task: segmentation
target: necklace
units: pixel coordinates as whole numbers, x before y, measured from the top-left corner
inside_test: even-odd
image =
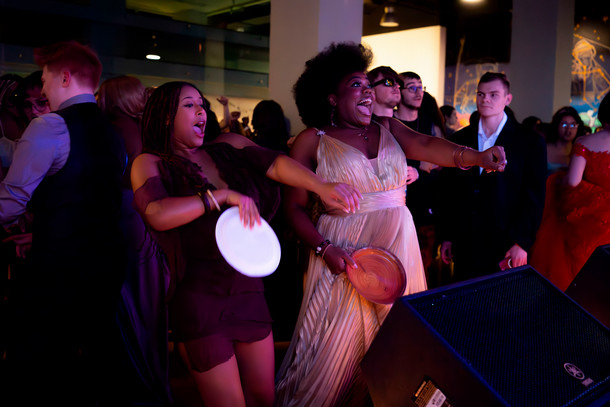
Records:
[[[368,137],[366,134],[368,130],[368,125],[359,130],[358,136],[363,138],[364,140],[368,142]],[[333,122],[331,122],[332,127],[338,128],[338,126]],[[357,130],[355,129],[350,129],[353,130]]]
[[[359,136],[364,138],[364,140],[368,142],[368,135],[367,137],[366,133],[368,129],[368,126],[365,126],[359,134],[358,134]]]

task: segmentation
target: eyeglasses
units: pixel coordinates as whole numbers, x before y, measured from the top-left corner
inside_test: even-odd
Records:
[[[37,110],[44,110],[48,105],[48,100],[45,98],[39,98],[41,99],[36,99],[33,101],[29,100],[25,100],[24,103],[24,108],[28,110],[31,110],[35,108]]]
[[[385,78],[375,82],[371,85],[371,87],[375,87],[383,84],[386,87],[393,87],[397,85],[402,89],[403,85],[400,81],[390,78]]]
[[[562,123],[561,122],[560,127],[565,128],[576,128],[578,127],[578,123]]]
[[[426,87],[424,86],[418,86],[413,85],[402,88],[405,89],[409,91],[411,93],[416,93],[419,91],[424,92],[426,91]]]

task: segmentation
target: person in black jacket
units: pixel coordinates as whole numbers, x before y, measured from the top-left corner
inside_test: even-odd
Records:
[[[538,134],[527,131],[510,115],[505,114],[505,109],[511,101],[510,84],[503,73],[487,72],[479,81],[477,95],[477,111],[480,117],[465,128],[455,133],[450,140],[480,151],[495,145],[504,147],[508,163],[504,172],[488,173],[479,167],[464,169],[445,168],[441,171],[443,198],[437,231],[442,242],[441,253],[444,263],[454,262],[454,279],[458,281],[493,273],[502,268],[524,266],[528,261],[528,253],[533,243],[541,220],[545,196],[546,166],[546,151],[544,141]]]
[[[97,105],[94,94],[101,76],[102,66],[95,52],[91,48],[70,40],[34,50],[36,62],[42,69],[42,95],[47,98],[52,112],[32,120],[18,144],[7,176],[0,184],[0,222],[6,230],[18,231],[26,210],[32,214],[31,249],[27,255],[32,263],[27,272],[12,276],[12,289],[9,299],[12,318],[10,328],[11,340],[7,346],[6,360],[9,370],[9,396],[16,405],[43,405],[56,403],[65,406],[99,406],[113,391],[110,361],[114,358],[110,337],[114,329],[115,309],[125,270],[124,241],[119,222],[121,203],[121,177],[125,168],[126,156],[122,142]],[[18,241],[24,246],[30,242]]]

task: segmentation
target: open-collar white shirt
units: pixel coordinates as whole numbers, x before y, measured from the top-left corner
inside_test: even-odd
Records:
[[[496,129],[491,135],[487,136],[484,132],[482,122],[482,120],[479,120],[478,127],[478,150],[483,151],[495,145],[498,137],[501,132],[507,121],[507,115],[504,111],[503,116],[501,121]],[[482,167],[479,167],[480,173],[482,173],[483,169]]]

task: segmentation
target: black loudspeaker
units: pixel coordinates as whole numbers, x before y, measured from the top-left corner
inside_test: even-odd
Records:
[[[578,303],[607,327],[610,327],[610,245],[598,246],[575,278],[564,292]]]
[[[361,366],[375,406],[451,407],[479,407],[509,406],[516,407],[603,406],[610,405],[610,331],[581,307],[528,265],[511,270],[403,297],[396,301],[364,358]]]

